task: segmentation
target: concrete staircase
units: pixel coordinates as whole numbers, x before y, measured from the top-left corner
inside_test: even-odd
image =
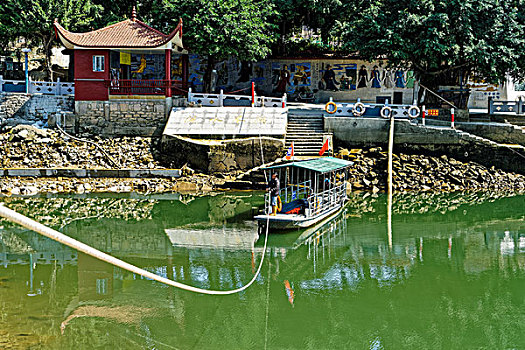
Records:
[[[287,150],[290,146],[293,141],[294,143],[294,156],[318,156],[319,152],[323,145],[324,123],[322,112],[314,111],[290,110],[288,114],[288,119],[287,130],[285,140],[285,149]]]

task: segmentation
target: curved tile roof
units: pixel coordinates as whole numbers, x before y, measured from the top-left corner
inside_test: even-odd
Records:
[[[180,20],[178,25],[173,32],[168,35],[164,34],[159,31],[136,19],[128,19],[104,28],[89,32],[83,33],[76,33],[70,32],[63,28],[56,19],[54,24],[57,34],[65,46],[69,48],[75,47],[97,48],[95,47],[114,48],[156,48],[166,44],[171,41],[176,45],[182,48],[182,21]]]

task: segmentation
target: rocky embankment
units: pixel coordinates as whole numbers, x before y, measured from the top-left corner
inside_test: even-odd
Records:
[[[472,190],[525,190],[525,175],[505,172],[498,169],[485,167],[474,162],[461,162],[446,156],[437,157],[425,155],[393,154],[393,188],[398,191],[417,191],[424,190],[447,191]],[[376,192],[386,189],[388,153],[380,147],[365,149],[340,150],[338,156],[354,161],[354,165],[350,170],[348,179],[354,190],[368,190]]]
[[[115,161],[120,168],[145,169],[164,169],[155,139],[140,137],[127,137],[104,139],[95,137],[86,142],[78,141],[53,130],[36,128],[31,126],[19,125],[0,135],[0,168],[61,168],[108,169],[115,168]],[[443,156],[439,157],[424,155],[394,154],[393,171],[394,189],[398,191],[418,191],[423,190],[446,191],[473,190],[525,190],[525,176],[485,167],[473,162],[465,163]],[[39,193],[131,192],[153,193],[177,191],[206,192],[218,187],[249,187],[262,180],[258,171],[239,182],[233,181],[238,174],[221,174],[221,178],[200,174],[195,174],[191,169],[183,168],[183,178],[159,179],[63,178],[0,178],[0,194],[9,195],[33,195]],[[354,161],[354,166],[350,168],[349,181],[353,190],[363,190],[375,193],[385,190],[387,178],[387,151],[377,147],[364,149],[341,149],[338,153],[339,157]]]
[[[159,158],[156,146],[156,139],[141,137],[125,137],[109,139],[93,138],[86,142],[79,141],[63,135],[57,131],[48,129],[39,129],[32,126],[20,125],[0,135],[0,168],[70,168],[93,169],[111,169],[116,167],[112,162],[116,162],[119,168],[144,169],[165,169]],[[177,191],[205,192],[210,190],[222,180],[201,174],[195,174],[189,169],[183,169],[184,178],[178,179],[149,178],[145,179],[97,178],[37,178],[25,177],[15,178],[11,177],[0,178],[0,194],[9,195],[33,195],[39,193],[78,193],[101,192],[128,192],[155,193]]]
[[[114,164],[104,153],[110,156],[121,168],[148,169],[164,168],[158,159],[158,153],[156,149],[155,139],[142,137],[125,137],[106,139],[95,137],[89,140],[100,146],[102,150],[91,143],[78,141],[67,137],[54,130],[48,129],[39,129],[32,126],[20,125],[0,135],[0,167],[5,168],[55,168],[59,167],[74,168],[115,168]]]

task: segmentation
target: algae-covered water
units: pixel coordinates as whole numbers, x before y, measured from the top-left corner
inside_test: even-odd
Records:
[[[387,228],[386,196],[354,193],[345,211],[332,221],[316,230],[291,232],[269,236],[267,255],[261,273],[253,285],[242,293],[229,296],[206,296],[169,287],[108,265],[4,220],[0,222],[0,348],[31,349],[388,349],[525,348],[525,196],[513,193],[471,193],[395,195],[391,231]],[[240,287],[250,280],[261,258],[264,237],[257,238],[257,229],[251,219],[263,201],[262,193],[243,192],[201,196],[171,194],[155,196],[62,196],[46,198],[0,198],[6,205],[96,248],[155,273],[193,286],[223,290]]]

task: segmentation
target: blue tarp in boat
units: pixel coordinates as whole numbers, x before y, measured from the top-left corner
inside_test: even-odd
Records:
[[[286,214],[297,214],[304,213],[304,209],[308,207],[308,202],[304,199],[298,199],[292,201],[288,203],[283,203],[281,213]]]

